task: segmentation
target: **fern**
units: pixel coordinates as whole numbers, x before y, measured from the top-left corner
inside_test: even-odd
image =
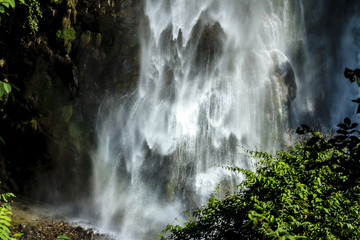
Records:
[[[10,199],[15,197],[16,196],[12,193],[2,193],[4,194],[0,194],[0,239],[3,240],[18,240],[16,239],[22,235],[23,234],[18,233],[14,235],[11,234],[10,225],[11,227],[11,218],[8,216],[12,215],[11,207],[10,203]]]

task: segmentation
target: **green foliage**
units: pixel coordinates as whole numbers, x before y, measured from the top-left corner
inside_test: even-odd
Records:
[[[5,102],[6,102],[7,99],[9,94],[10,94],[12,89],[10,84],[8,82],[4,81],[0,81],[0,101]],[[5,145],[5,143],[4,139],[0,136],[0,142]],[[3,195],[0,195],[0,201],[2,196]]]
[[[0,239],[5,240],[15,240],[23,234],[18,233],[13,235],[12,235],[10,230],[9,228],[11,225],[11,218],[8,216],[12,215],[11,208],[10,203],[9,205],[10,198],[16,197],[15,196],[15,195],[11,193],[4,193],[0,195]]]
[[[63,42],[64,44],[65,49],[66,53],[70,53],[71,49],[71,42],[75,40],[76,38],[76,33],[74,28],[72,27],[71,27],[67,29],[66,28],[62,30],[58,30],[56,34],[57,41],[59,42]]]
[[[61,234],[62,235],[57,236],[57,238],[53,240],[73,240],[71,238]]]
[[[51,2],[57,5],[56,8],[61,9],[63,9],[62,14],[62,27],[56,33],[56,39],[58,43],[63,44],[65,51],[68,55],[71,51],[73,41],[76,39],[76,32],[72,25],[76,23],[77,9],[76,11],[77,0],[65,0],[67,1],[59,0],[52,0]]]
[[[10,8],[15,8],[15,0],[0,0],[0,13],[5,13],[5,8],[3,7]]]
[[[11,239],[10,235],[10,231],[9,228],[11,220],[8,215],[10,215],[12,214],[11,211],[6,208],[2,207],[0,207],[0,238],[4,240],[9,239]]]
[[[0,81],[0,101],[2,101],[5,105],[9,96],[12,96],[14,102],[14,96],[12,94],[12,90],[13,88],[17,90],[19,90],[16,86],[10,83],[5,79],[4,81]],[[4,144],[5,146],[5,142],[4,139],[0,136],[0,142]],[[0,199],[1,201],[1,197]]]
[[[64,1],[62,0],[51,0],[51,2],[56,4],[60,4]]]
[[[12,88],[10,83],[2,81],[0,81],[0,100],[4,101],[2,100],[4,100],[3,97],[4,97],[11,93]]]
[[[4,81],[0,81],[0,101],[6,102],[9,96],[13,96],[12,97],[14,101],[14,96],[12,94],[12,90],[14,89],[19,91],[20,89],[16,86],[15,85],[10,83],[5,79]]]
[[[1,206],[9,210],[11,210],[10,201],[11,198],[15,198],[15,195],[12,193],[2,193],[4,194],[0,194],[0,200]]]
[[[57,40],[61,42],[64,41],[72,41],[76,39],[76,33],[73,27],[69,27],[71,28],[63,30],[58,30],[56,34]]]
[[[0,26],[1,24],[1,15],[4,14],[8,14],[6,10],[7,9],[15,9],[15,0],[0,0]],[[24,1],[26,0],[19,0],[20,3],[24,4]]]
[[[39,28],[39,23],[41,18],[43,17],[42,12],[40,7],[40,3],[36,0],[27,0],[25,4],[28,8],[27,23],[31,34],[34,35],[38,32]]]
[[[67,7],[70,9],[75,9],[77,2],[77,0],[67,0]]]
[[[236,187],[235,193],[222,199],[217,199],[217,191],[211,195],[208,204],[196,210],[182,226],[176,225],[168,225],[159,236],[163,239],[301,239],[360,239],[360,150],[360,141],[357,123],[352,123],[349,118],[345,118],[343,123],[338,124],[338,128],[335,135],[329,139],[325,139],[321,134],[304,125],[297,129],[297,134],[306,134],[306,140],[284,151],[279,151],[274,154],[255,151],[247,151],[249,156],[259,159],[256,172],[252,172],[238,167],[224,167],[230,170],[243,174],[248,178]]]
[[[39,26],[39,22],[42,17],[42,12],[40,8],[40,4],[38,0],[17,0],[17,2],[14,1],[16,0],[0,0],[0,14],[5,14],[8,15],[8,12],[4,11],[6,7],[9,11],[11,9],[15,9],[15,5],[17,4],[21,4],[25,6],[26,10],[26,22],[23,23],[23,28],[28,29],[31,35],[35,35],[38,30]],[[1,23],[1,15],[0,16],[0,25]]]
[[[217,199],[215,194],[211,195],[208,204],[196,210],[184,227],[169,225],[164,231],[165,235],[161,235],[162,239],[263,239],[299,239],[303,238],[322,239],[360,239],[360,202],[360,162],[351,157],[358,153],[359,140],[351,137],[342,138],[343,132],[331,139],[326,141],[319,133],[310,132],[311,136],[309,140],[290,148],[286,151],[280,151],[273,155],[261,152],[248,151],[249,155],[260,159],[257,170],[253,172],[236,167],[227,167],[227,169],[245,174],[248,178],[238,188],[238,193],[221,200]],[[353,140],[357,142],[356,147],[346,143]]]

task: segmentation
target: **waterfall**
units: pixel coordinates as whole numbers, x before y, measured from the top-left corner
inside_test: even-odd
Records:
[[[242,146],[270,151],[282,147],[290,142],[289,128],[306,120],[317,119],[322,123],[328,118],[339,120],[329,112],[330,106],[317,106],[318,101],[326,102],[330,98],[337,100],[340,95],[322,96],[327,93],[309,88],[322,86],[320,76],[330,77],[324,90],[341,86],[341,69],[339,80],[334,80],[331,76],[334,72],[331,67],[320,64],[321,59],[314,60],[319,43],[315,46],[307,28],[311,26],[305,12],[315,7],[320,12],[325,7],[310,1],[206,0],[201,1],[185,0],[147,0],[144,4],[144,10],[147,20],[141,35],[141,72],[136,90],[123,96],[112,96],[105,100],[99,111],[97,130],[98,136],[98,147],[93,158],[93,182],[92,211],[99,227],[107,231],[114,231],[119,239],[151,239],[184,211],[206,203],[208,197],[218,184],[229,185],[240,182],[242,178],[220,167],[226,165],[235,165],[249,169],[254,169],[253,160],[241,156]],[[321,117],[315,116],[320,108],[324,109]],[[329,57],[332,53],[329,46],[325,51]],[[329,119],[326,124],[333,124]]]

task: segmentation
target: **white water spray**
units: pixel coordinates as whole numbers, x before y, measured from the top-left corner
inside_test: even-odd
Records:
[[[93,160],[93,203],[94,213],[101,228],[117,232],[118,239],[153,239],[158,232],[184,211],[204,203],[219,183],[235,183],[240,179],[218,166],[225,165],[235,165],[245,168],[253,168],[252,162],[240,156],[241,149],[235,145],[241,145],[251,148],[258,147],[265,150],[271,150],[287,142],[286,130],[289,124],[289,110],[296,96],[297,86],[297,69],[292,60],[306,51],[302,2],[289,1],[209,0],[205,1],[179,0],[170,1],[148,0],[145,5],[145,13],[148,18],[148,34],[141,38],[141,72],[138,86],[135,92],[120,98],[113,97],[104,103],[100,111],[98,131],[98,148]],[[311,100],[303,111],[312,111]]]

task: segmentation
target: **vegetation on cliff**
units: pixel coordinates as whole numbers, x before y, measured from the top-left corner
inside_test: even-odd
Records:
[[[360,239],[360,233],[360,137],[360,131],[357,130],[358,124],[352,123],[349,118],[345,118],[343,123],[338,124],[338,130],[330,137],[323,137],[319,132],[315,132],[304,124],[296,132],[306,136],[304,140],[284,151],[279,151],[274,154],[269,154],[265,152],[248,151],[249,156],[259,159],[257,170],[253,172],[236,167],[225,167],[232,170],[243,174],[248,178],[236,187],[235,194],[228,195],[223,199],[217,199],[217,191],[212,194],[207,205],[201,207],[191,214],[184,226],[170,225],[159,235],[161,239],[300,239]],[[345,69],[345,77],[352,82],[357,82],[360,87],[360,69],[355,70]],[[355,102],[359,103],[358,98]]]
[[[97,107],[105,95],[111,92],[128,92],[136,85],[139,66],[137,28],[141,19],[141,7],[139,2],[128,0],[112,0],[88,1],[66,0],[0,0],[0,18],[0,95],[4,100],[0,105],[0,134],[7,146],[0,143],[0,170],[1,190],[24,194],[32,193],[37,182],[50,184],[41,189],[45,194],[37,192],[37,196],[48,197],[48,189],[65,193],[58,198],[71,198],[73,192],[86,194],[87,188],[71,189],[82,184],[73,184],[89,177],[89,150],[94,142],[94,122]]]
[[[140,13],[140,4],[134,1],[122,0],[79,1],[75,0],[0,0],[0,141],[0,193],[12,191],[21,196],[28,196],[35,192],[37,198],[49,201],[55,201],[74,199],[72,193],[76,193],[77,198],[88,192],[83,184],[77,184],[77,180],[86,181],[89,173],[89,147],[92,143],[96,106],[108,91],[129,91],[136,83],[138,71],[137,38],[137,29]],[[67,225],[62,222],[53,222],[45,221],[40,224],[32,224],[24,222],[10,222],[11,209],[0,207],[0,240],[14,237],[10,232],[21,231],[26,239],[67,239],[62,234],[69,236],[73,239],[96,239],[93,231]],[[63,193],[60,197],[50,191],[57,192],[60,187]],[[41,182],[42,188],[34,187]],[[122,81],[114,81],[114,79],[126,79]],[[116,61],[114,56],[121,56]]]

